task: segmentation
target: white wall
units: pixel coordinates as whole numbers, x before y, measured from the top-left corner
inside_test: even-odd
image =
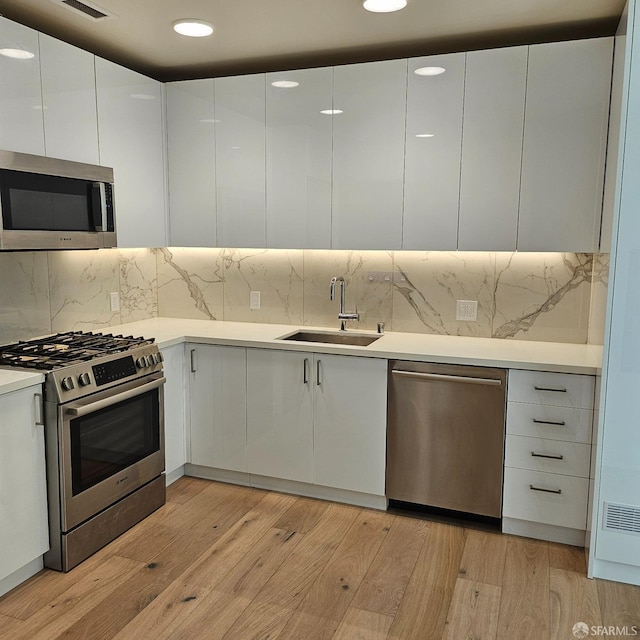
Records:
[[[603,528],[604,506],[606,502],[632,507],[640,520],[640,280],[638,276],[640,267],[640,16],[636,0],[629,0],[626,38],[621,36],[625,51],[624,81],[622,106],[621,139],[618,162],[618,180],[614,211],[609,302],[605,341],[598,440],[600,444],[596,465],[594,515],[591,538],[590,576],[640,584],[640,535],[617,531],[608,531]]]

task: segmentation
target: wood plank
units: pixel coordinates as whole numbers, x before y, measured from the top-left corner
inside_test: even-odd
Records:
[[[287,531],[292,531],[302,534],[306,533],[314,527],[328,507],[329,503],[324,501],[307,498],[298,498],[295,503],[282,517],[274,526],[275,528]]]
[[[573,626],[578,622],[584,622],[590,627],[594,625],[602,625],[602,619],[600,609],[596,582],[579,573],[552,568],[550,568],[550,640],[564,640],[572,637]]]
[[[330,639],[335,632],[390,528],[394,517],[384,513],[364,511],[356,520],[347,533],[331,558],[311,587],[301,603],[278,637],[282,640],[321,640]]]
[[[182,534],[160,552],[136,575],[122,583],[117,592],[105,600],[101,607],[96,607],[81,618],[68,630],[67,639],[109,640],[150,604],[200,556],[220,539],[229,529],[264,497],[265,493],[242,489],[237,492],[228,492],[224,490],[225,499],[217,502],[216,513],[201,512],[199,521],[194,521],[191,517],[187,520]],[[211,490],[214,494],[220,491],[220,485],[213,485]],[[200,494],[186,504],[192,505],[200,498]]]
[[[362,510],[344,505],[330,504],[316,525],[308,532],[286,560],[263,587],[239,620],[231,627],[224,640],[262,640],[266,638],[273,640],[278,636],[305,596]]]
[[[463,528],[430,521],[425,542],[391,628],[389,638],[396,640],[441,640],[443,634],[449,608],[455,585],[464,548],[466,533]]]
[[[196,608],[196,602],[207,596],[224,577],[230,571],[245,557],[271,528],[273,523],[293,504],[296,498],[282,494],[266,494],[256,506],[244,515],[218,540],[198,557],[142,611],[131,620],[115,637],[119,639],[131,636],[149,634],[156,638],[163,634],[169,627],[174,628],[179,627],[180,620],[190,615],[192,609]]]
[[[395,616],[427,535],[428,523],[424,520],[402,517],[396,517],[392,523],[389,532],[356,594],[351,606],[357,609],[362,609],[388,616]]]
[[[443,640],[459,640],[463,638],[471,639],[496,640],[502,588],[494,585],[470,581],[465,579],[458,578],[455,586],[451,604],[447,618]]]
[[[468,529],[466,539],[465,547],[459,570],[459,577],[472,581],[501,587],[503,582],[505,556],[508,537],[500,533],[494,533],[476,530]]]
[[[23,627],[26,623],[22,620],[21,620],[0,614],[0,637],[3,638],[7,635],[19,635]]]
[[[515,538],[510,538],[507,544],[498,631],[498,638],[518,638],[518,640],[538,640],[549,637],[550,614],[549,609],[549,560],[548,547],[546,543]]]
[[[206,480],[191,477],[183,476],[167,487],[167,502],[183,504],[187,502],[199,493],[206,489],[210,483]]]
[[[341,621],[335,634],[331,640],[386,640],[393,620],[392,616],[384,615],[370,611],[350,607]]]
[[[599,601],[602,615],[603,626],[637,626],[640,636],[640,586],[636,586],[604,580],[598,580],[597,584]]]
[[[550,568],[557,569],[579,573],[586,576],[586,557],[584,548],[556,543],[548,543],[549,549],[549,556]]]
[[[99,565],[95,570],[84,577],[53,600],[49,602],[19,627],[9,632],[3,631],[2,636],[3,640],[49,640],[64,635],[84,614],[105,602],[111,595],[118,592],[122,583],[143,570],[145,564],[114,556]]]

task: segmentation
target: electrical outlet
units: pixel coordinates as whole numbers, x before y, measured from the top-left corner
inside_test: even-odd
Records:
[[[250,291],[250,310],[260,310],[261,306],[261,295],[260,291]]]
[[[116,312],[120,311],[120,302],[119,293],[117,292],[111,292],[110,295],[110,304],[111,310],[112,312]]]
[[[386,272],[378,271],[376,272],[368,272],[367,276],[367,280],[372,283],[382,283],[386,282],[391,283],[393,278],[393,272]]]
[[[473,300],[456,300],[456,320],[463,321],[477,321],[477,301]]]

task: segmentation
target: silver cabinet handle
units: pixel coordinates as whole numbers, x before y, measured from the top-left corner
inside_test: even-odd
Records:
[[[563,460],[564,456],[561,454],[548,454],[532,451],[531,454],[532,457],[546,458],[550,459],[559,460]]]
[[[536,491],[555,494],[559,495],[563,494],[561,489],[550,489],[542,487],[538,487],[530,484],[529,488],[533,491]]]
[[[445,381],[485,385],[498,386],[502,386],[502,381],[498,379],[460,376],[452,375],[414,372],[394,369],[391,374],[403,377],[427,380]]]
[[[534,389],[537,391],[546,391],[551,392],[566,393],[568,389],[564,388],[557,388],[543,387],[536,385],[535,384]]]
[[[44,426],[44,407],[43,394],[39,393],[34,393],[35,415],[35,424],[38,426]]]
[[[321,360],[317,360],[316,365],[316,385],[320,387],[322,383],[321,378]]]
[[[566,426],[566,422],[564,421],[541,420],[539,419],[533,418],[532,421],[537,424],[544,424],[558,426]]]
[[[191,373],[195,373],[197,369],[197,353],[196,349],[191,349],[190,352],[190,363]]]
[[[308,383],[308,370],[309,360],[308,358],[304,358],[303,365],[303,383],[306,384]]]

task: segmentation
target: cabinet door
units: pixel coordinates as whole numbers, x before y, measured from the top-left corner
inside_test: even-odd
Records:
[[[342,66],[334,68],[334,115],[325,115],[333,120],[332,249],[400,249],[402,240],[402,222],[407,60],[393,60],[381,62]]]
[[[160,83],[100,58],[96,58],[96,74],[100,163],[114,168],[114,197],[119,247],[166,247],[163,108],[162,88]]]
[[[186,433],[185,410],[185,383],[184,360],[184,345],[180,344],[172,347],[162,349],[164,361],[163,365],[166,382],[164,389],[165,448],[165,472],[169,474],[184,465],[186,461]]]
[[[265,74],[258,74],[235,77],[216,78],[214,82],[216,125],[215,147],[216,151],[217,188],[218,244],[224,247],[266,247],[265,180]]]
[[[39,46],[37,32],[0,17],[0,49],[17,50],[15,54],[22,57],[11,57],[4,54],[0,55],[0,149],[26,153],[45,155],[43,120],[43,108],[41,91]]]
[[[35,394],[42,392],[40,385],[0,396],[0,580],[6,577],[39,557],[49,549],[44,446],[44,427],[35,424]]]
[[[387,378],[387,364],[385,360],[322,354],[316,356],[315,370],[317,377],[314,387],[314,480],[316,484],[383,496],[385,492],[386,422]]]
[[[528,48],[524,46],[467,53],[465,79],[464,104],[458,245],[458,250],[514,251],[516,247],[521,164]]]
[[[457,246],[459,192],[465,57],[463,53],[417,58],[408,60],[406,143],[403,236],[402,248],[406,250],[455,250]],[[434,71],[439,67],[445,71],[434,75],[421,75],[416,72],[420,69],[429,68]]]
[[[331,184],[332,118],[320,112],[331,107],[333,71],[330,67],[278,73],[267,74],[266,91],[266,160],[267,246],[274,248],[290,248],[327,249],[331,247]],[[294,81],[298,86],[281,86]]]
[[[44,119],[46,150],[48,156],[99,165],[94,56],[87,52],[45,35],[41,33],[40,42],[42,77],[42,91],[44,107]]]
[[[604,167],[607,137],[612,61],[612,38],[595,39],[535,45],[530,47],[527,82],[518,238],[518,249],[528,251],[560,251],[597,252],[603,195]]]
[[[190,460],[192,464],[243,472],[247,470],[246,461],[246,353],[245,348],[207,345],[188,345],[188,356],[191,370],[189,384],[190,410]]]
[[[247,446],[248,472],[260,475],[309,483],[313,482],[313,419],[311,370],[312,354],[271,350],[247,349]]]
[[[170,245],[182,247],[217,247],[216,210],[215,154],[214,130],[216,121],[214,111],[214,88],[213,79],[169,83],[166,85],[167,99],[167,129],[170,227]]]

